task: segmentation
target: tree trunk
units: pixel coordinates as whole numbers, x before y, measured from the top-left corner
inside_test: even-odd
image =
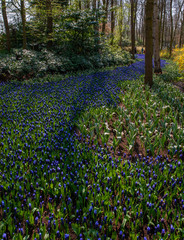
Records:
[[[96,0],[93,0],[92,5],[93,3],[93,10],[96,10]]]
[[[119,26],[119,45],[122,49],[122,32],[123,28],[122,30],[123,22],[123,15],[122,11],[123,7],[122,2],[124,0],[120,0],[120,4],[119,19],[119,24],[118,22]]]
[[[153,83],[153,74],[152,65],[153,41],[152,35],[153,15],[153,1],[155,0],[147,0],[146,3],[145,9],[146,19],[145,23],[146,27],[146,31],[145,34],[146,38],[146,42],[145,65],[145,75],[144,84],[149,86],[152,87]]]
[[[94,38],[95,42],[94,41],[95,45],[95,46],[98,52],[100,51],[99,47],[100,43],[99,28],[98,20],[99,22],[98,16],[98,12],[96,11],[97,9],[97,4],[96,0],[93,0],[93,8],[95,16],[95,21],[98,23],[94,25],[95,39]]]
[[[175,25],[173,33],[173,37],[174,47],[176,43],[176,35],[178,24],[180,17],[181,11],[184,4],[184,0],[181,2],[181,5],[179,7],[177,16],[175,21]]]
[[[26,33],[26,20],[25,5],[24,0],[21,0],[21,16],[22,20],[23,34],[23,49],[26,49],[27,48]]]
[[[2,12],[4,24],[6,33],[6,41],[7,49],[10,53],[11,48],[10,35],[9,26],[7,17],[6,8],[6,4],[5,0],[2,0],[1,5],[2,3]]]
[[[166,13],[166,4],[164,0],[163,2],[163,9],[164,13],[163,14],[163,22],[162,20],[163,24],[162,22],[161,35],[161,51],[163,49],[164,37],[165,27]]]
[[[180,35],[179,44],[179,48],[183,47],[182,46],[183,41],[182,43],[183,38],[184,24],[184,9],[183,11],[183,17],[181,21]]]
[[[88,9],[89,11],[90,7],[90,0],[86,0],[86,9]]]
[[[105,14],[102,24],[102,33],[105,34],[105,30],[107,21],[108,12],[108,8],[109,0],[103,0],[103,8],[105,12]]]
[[[52,47],[52,38],[53,28],[53,24],[52,9],[51,0],[46,0],[46,4],[47,18],[47,46],[48,48]]]
[[[81,0],[79,0],[79,10],[83,9],[82,8],[82,5]]]
[[[160,65],[160,50],[159,37],[160,39],[159,34],[159,13],[158,4],[158,0],[154,0],[154,11],[153,20],[154,18],[153,25],[153,42],[154,42],[153,44],[154,48],[153,46],[154,54],[154,73],[158,73],[156,74],[162,73],[162,71]]]
[[[172,4],[173,0],[170,0],[170,29],[171,27],[170,34],[170,41],[169,54],[171,58],[172,52],[173,38],[173,23],[172,8]]]
[[[114,4],[114,0],[111,0],[111,45],[113,45],[114,41],[114,28],[115,24],[114,19],[114,9],[113,11]]]
[[[134,60],[135,56],[135,24],[136,18],[137,4],[137,0],[131,0],[131,37],[132,53],[132,57]]]

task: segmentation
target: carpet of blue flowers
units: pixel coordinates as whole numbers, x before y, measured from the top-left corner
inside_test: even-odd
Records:
[[[156,80],[152,91],[144,89],[140,77],[144,72],[144,61],[139,61],[129,66],[113,70],[48,82],[26,84],[18,83],[0,84],[0,239],[25,239],[95,239],[99,240],[116,239],[184,239],[184,162],[182,149],[184,142],[183,94],[168,84]],[[145,152],[140,154],[136,145],[140,143]],[[162,61],[162,67],[166,62]]]

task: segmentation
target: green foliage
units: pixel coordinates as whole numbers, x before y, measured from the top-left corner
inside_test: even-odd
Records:
[[[171,61],[170,60],[168,65],[167,63],[165,67],[163,70],[163,74],[158,77],[166,82],[170,82],[177,81],[180,76],[181,78],[181,74],[179,73],[179,69],[176,63],[175,63]]]
[[[126,52],[119,51],[112,51],[109,49],[104,49],[101,54],[96,53],[90,56],[71,54],[69,56],[58,54],[53,51],[49,51],[45,49],[41,50],[40,52],[31,50],[19,50],[15,49],[11,55],[3,55],[2,59],[0,56],[0,74],[4,72],[8,72],[12,79],[17,79],[16,78],[20,80],[35,77],[42,77],[47,74],[62,74],[71,72],[82,71],[90,69],[104,68],[107,67],[125,65],[130,63],[131,59],[130,55]]]
[[[100,40],[100,36],[98,34],[98,25],[103,12],[98,10],[94,11],[92,10],[80,11],[76,11],[76,9],[66,9],[62,14],[58,22],[58,27],[56,27],[55,35],[54,37],[57,43],[58,43],[58,47],[60,51],[65,50],[65,52],[68,55],[75,53],[76,54],[85,54],[90,55],[95,53],[93,52],[98,52],[101,46]]]
[[[170,150],[173,154],[176,148],[178,151],[183,145],[183,109],[183,94],[172,85],[158,78],[154,79],[154,84],[151,92],[149,88],[144,89],[143,78],[130,82],[126,81],[121,83],[120,86],[123,91],[119,96],[122,107],[116,108],[106,108],[102,107],[97,109],[92,108],[88,111],[83,113],[81,122],[79,122],[78,127],[82,134],[91,136],[95,143],[101,139],[102,143],[111,146],[116,154],[118,154],[120,144],[123,143],[123,146],[132,154],[136,149],[138,137],[139,139],[139,144],[141,149],[149,150],[152,155],[158,154],[165,149]],[[85,122],[85,126],[94,126],[94,128],[90,127],[87,129],[83,127]],[[122,141],[126,138],[127,145]],[[112,140],[108,137],[113,134]]]

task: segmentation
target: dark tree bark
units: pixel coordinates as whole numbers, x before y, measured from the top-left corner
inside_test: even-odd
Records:
[[[173,38],[173,21],[172,10],[172,6],[173,0],[170,0],[170,42],[169,53],[171,58],[172,52]]]
[[[115,25],[114,12],[113,8],[114,6],[114,0],[111,0],[111,45],[113,45],[114,41],[114,29]]]
[[[26,20],[25,5],[24,0],[21,0],[21,16],[22,20],[23,34],[23,49],[26,49],[27,47],[26,32]]]
[[[183,12],[183,17],[181,21],[180,35],[179,44],[179,48],[181,48],[183,43],[183,38],[184,24],[184,9]]]
[[[145,85],[149,85],[151,88],[153,84],[153,75],[152,64],[153,46],[152,30],[153,26],[153,4],[154,0],[147,0],[146,3],[145,9],[146,21],[145,20],[146,30],[145,34],[146,38],[146,49],[145,58],[145,77],[144,81]]]
[[[96,10],[96,0],[93,0],[92,5],[93,3],[93,10]]]
[[[137,4],[137,0],[132,0],[130,1],[131,3],[131,37],[132,53],[132,57],[134,60],[135,56],[135,24],[136,20]]]
[[[6,41],[7,49],[10,53],[11,47],[10,34],[8,20],[6,10],[6,4],[5,0],[2,0],[1,2],[2,8],[2,12],[4,24],[6,33]]]
[[[119,19],[119,24],[118,22],[119,28],[119,45],[122,49],[122,36],[123,28],[122,30],[123,22],[123,18],[122,13],[123,15],[122,11],[123,7],[123,3],[121,2],[124,0],[120,0],[120,11],[119,16],[120,14]]]
[[[160,26],[160,46],[161,50],[163,49],[164,39],[165,26],[166,16],[166,5],[165,1],[166,0],[162,1],[162,16]]]
[[[96,0],[93,0],[93,8],[97,24],[96,23],[94,27],[95,37],[95,45],[97,49],[98,53],[100,51],[99,47],[100,43],[99,28],[99,24],[98,23],[99,19],[98,16],[98,12],[96,11],[97,9],[97,4],[98,2],[98,9],[99,7],[99,2],[100,1],[96,2]]]
[[[182,10],[182,8],[184,4],[184,0],[180,3],[182,4],[179,4],[178,12],[175,20],[175,24],[173,32],[173,38],[174,46],[176,44],[175,39],[176,41],[176,35],[178,27],[178,24]]]
[[[47,37],[48,41],[47,42],[47,46],[48,48],[52,47],[52,42],[53,26],[53,22],[52,11],[52,7],[51,0],[46,0],[46,4],[47,18]]]
[[[81,0],[79,0],[79,10],[83,9],[82,8],[82,5]]]
[[[102,33],[105,33],[106,24],[107,22],[108,10],[109,0],[103,0],[103,8],[105,12],[105,14],[102,24]]]
[[[159,11],[158,0],[154,0],[154,6],[153,23],[153,44],[154,48],[153,46],[154,58],[154,73],[158,74],[163,72],[162,71],[160,65],[160,45],[159,38],[160,40],[159,29],[160,29],[159,26]]]

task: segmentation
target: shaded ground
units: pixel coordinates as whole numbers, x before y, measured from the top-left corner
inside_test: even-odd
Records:
[[[184,78],[183,81],[176,82],[172,83],[179,89],[180,89],[180,91],[184,92]]]

